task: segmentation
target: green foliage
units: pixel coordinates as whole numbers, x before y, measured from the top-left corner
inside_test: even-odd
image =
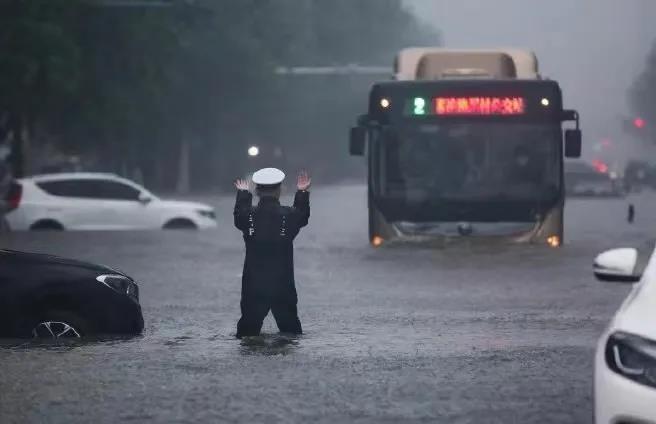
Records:
[[[63,99],[74,94],[78,87],[80,75],[80,52],[75,34],[70,31],[72,24],[79,18],[76,12],[81,3],[74,0],[35,0],[29,1],[3,0],[0,16],[0,112],[32,115],[48,113]]]
[[[656,121],[656,41],[647,59],[644,71],[640,74],[634,83],[630,91],[630,101],[634,113],[644,119],[647,124],[646,128],[641,131],[634,131],[634,133],[638,133],[649,139],[649,141],[656,142],[656,130],[653,126]]]
[[[191,142],[193,166],[198,181],[224,177],[246,167],[243,151],[246,144],[255,141],[264,147],[283,146],[292,162],[337,162],[346,160],[345,144],[341,142],[350,120],[364,103],[370,80],[334,78],[296,81],[274,75],[278,65],[309,66],[352,63],[391,65],[395,51],[407,45],[438,44],[439,36],[423,27],[395,0],[196,0],[191,7],[188,2],[173,2],[171,7],[106,7],[93,0],[0,0],[0,120],[40,125],[65,151],[100,156],[104,164],[140,166],[150,182],[170,186],[175,173],[181,139]]]

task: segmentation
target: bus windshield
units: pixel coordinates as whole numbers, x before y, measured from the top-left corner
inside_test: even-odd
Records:
[[[505,200],[526,201],[547,201],[556,197],[560,188],[560,129],[551,125],[539,124],[473,123],[423,124],[412,123],[399,125],[385,130],[380,139],[379,170],[380,194],[388,198],[402,198],[406,200],[419,202],[432,200],[461,202],[474,201],[501,201]]]

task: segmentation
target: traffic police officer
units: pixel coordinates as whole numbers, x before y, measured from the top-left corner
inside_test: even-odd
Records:
[[[306,172],[301,172],[297,179],[297,190],[292,207],[282,206],[279,201],[281,185],[285,177],[283,172],[274,168],[265,168],[256,172],[252,178],[259,201],[256,207],[252,207],[252,195],[249,190],[249,183],[244,180],[236,180],[234,186],[238,189],[234,211],[234,224],[242,232],[246,247],[246,254],[242,276],[241,317],[237,326],[237,338],[259,335],[263,321],[270,309],[281,333],[301,334],[302,330],[297,311],[297,295],[295,287],[293,256],[293,241],[302,227],[307,226],[310,214],[309,195],[311,180]]]

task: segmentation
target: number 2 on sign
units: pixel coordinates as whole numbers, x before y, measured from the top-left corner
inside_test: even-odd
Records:
[[[425,112],[426,103],[425,99],[421,98],[415,98],[414,101],[414,114],[417,115],[423,115],[427,112]]]

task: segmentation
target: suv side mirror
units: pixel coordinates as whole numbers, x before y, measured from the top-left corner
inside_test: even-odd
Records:
[[[570,158],[578,158],[581,156],[582,146],[582,133],[580,129],[567,129],[565,132],[565,157]]]
[[[357,126],[350,129],[350,154],[354,156],[360,156],[364,155],[367,129],[361,126]]]
[[[597,256],[593,265],[594,275],[598,280],[606,282],[621,282],[634,283],[639,281],[641,276],[635,274],[638,257],[638,251],[633,248],[620,248],[606,251]]]
[[[147,205],[152,202],[152,198],[149,196],[143,193],[140,193],[138,199],[139,203],[140,203],[143,205]]]

